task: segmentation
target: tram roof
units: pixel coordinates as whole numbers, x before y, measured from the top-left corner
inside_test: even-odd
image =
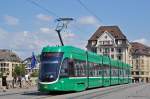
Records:
[[[102,60],[103,56],[92,52],[87,52],[88,54],[88,61],[92,62],[96,62],[97,63],[102,64]]]
[[[88,53],[88,57],[89,61],[99,63],[103,62],[103,64],[109,65],[111,62],[111,65],[118,67],[123,67],[127,68],[132,67],[130,65],[123,62],[119,60],[115,60],[110,58],[111,57],[96,54],[96,53],[91,52],[87,52]],[[67,53],[72,52],[76,53],[85,54],[86,52],[85,50],[71,46],[47,46],[43,48],[42,51],[43,52],[66,52]],[[98,61],[101,60],[103,61]]]
[[[42,51],[43,52],[69,52],[76,51],[80,53],[85,53],[85,51],[79,48],[78,48],[71,46],[47,46],[43,48]]]
[[[99,55],[95,53],[87,51],[86,51],[82,49],[71,46],[47,46],[43,48],[42,52],[58,52],[71,53],[81,54],[85,55],[86,53],[87,52],[88,56],[88,61],[92,62],[101,63],[103,62],[99,60],[102,60],[103,56],[101,55]],[[75,57],[73,58],[77,57],[75,54],[73,54],[72,57]],[[85,58],[78,56],[79,57],[78,58],[82,59],[86,59]]]

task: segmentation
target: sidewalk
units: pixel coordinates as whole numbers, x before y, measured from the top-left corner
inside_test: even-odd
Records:
[[[2,92],[4,91],[1,89],[0,90],[0,96],[10,95],[14,94],[18,94],[28,92],[37,92],[37,87],[34,87],[30,88],[17,88],[11,89],[7,89],[6,92]]]

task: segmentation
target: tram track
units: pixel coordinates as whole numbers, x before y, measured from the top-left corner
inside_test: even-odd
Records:
[[[88,99],[97,98],[101,98],[106,96],[112,93],[118,92],[122,90],[125,90],[126,89],[135,87],[143,85],[143,86],[147,86],[148,85],[138,84],[133,84],[129,85],[125,85],[121,86],[123,85],[115,87],[110,89],[109,87],[109,89],[105,89],[100,91],[100,90],[92,92],[85,94],[78,95],[76,96],[70,97],[67,99]]]

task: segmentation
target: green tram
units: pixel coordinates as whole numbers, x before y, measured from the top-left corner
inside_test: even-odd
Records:
[[[41,64],[40,68],[39,77],[38,90],[42,92],[59,91],[81,91],[85,90],[89,88],[100,87],[129,83],[131,82],[130,71],[130,65],[117,60],[114,60],[106,56],[99,55],[91,52],[85,51],[81,49],[70,46],[62,46],[50,47],[48,46],[43,48],[41,55]]]

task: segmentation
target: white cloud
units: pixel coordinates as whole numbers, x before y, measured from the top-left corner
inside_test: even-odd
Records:
[[[13,16],[6,15],[5,14],[4,19],[6,23],[6,24],[14,26],[19,24],[19,19]]]
[[[78,20],[79,24],[86,25],[90,25],[99,26],[98,20],[94,17],[92,16],[83,16],[85,17],[80,17]]]
[[[141,38],[133,41],[136,42],[137,42],[150,46],[150,41],[145,38]]]
[[[67,39],[71,38],[75,38],[75,34],[70,32],[69,33],[65,32],[64,34],[63,32],[63,37]]]
[[[1,28],[0,29],[0,48],[9,49],[16,52],[22,58],[27,58],[25,57],[31,56],[33,51],[36,53],[34,54],[39,54],[44,46],[48,46],[46,45],[53,46],[60,45],[60,41],[57,32],[55,32],[53,28],[41,27],[40,29],[35,32],[28,31],[26,30],[18,32],[9,32]],[[76,34],[70,31],[62,31],[61,34],[65,45],[70,45],[82,48],[85,43],[83,41],[85,40],[80,39]]]
[[[6,31],[1,28],[0,29],[0,40],[5,38],[5,35],[8,33]]]
[[[41,32],[46,33],[55,33],[55,30],[53,29],[51,29],[47,27],[41,27],[40,30]]]
[[[18,32],[14,33],[14,34],[11,38],[11,43],[7,46],[13,50],[14,50],[21,55],[21,57],[25,58],[26,57],[31,55],[34,50],[35,54],[38,53],[40,53],[43,47],[48,45],[53,46],[58,45],[59,43],[58,37],[56,33],[44,33],[42,32],[41,34],[41,31],[33,32],[28,31],[24,31],[22,32]],[[51,28],[49,31],[52,30]]]
[[[23,36],[26,37],[30,34],[29,33],[28,31],[23,31]]]
[[[9,43],[10,42],[9,33],[2,28],[0,28],[0,48],[4,49],[2,48],[8,48],[8,46],[7,46]],[[7,41],[7,45],[6,43]],[[7,38],[8,38],[8,39],[7,40]]]
[[[50,16],[46,15],[39,13],[41,14],[36,15],[36,18],[43,21],[49,21],[53,18]]]

